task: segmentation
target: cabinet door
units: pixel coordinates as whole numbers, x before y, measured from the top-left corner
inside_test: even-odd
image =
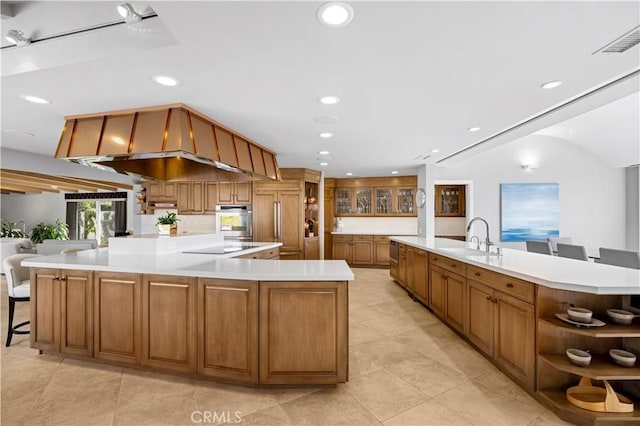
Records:
[[[336,188],[335,193],[335,216],[349,215],[353,213],[353,188]]]
[[[304,238],[304,260],[319,260],[319,240],[318,236],[313,238]]]
[[[195,278],[187,277],[155,275],[143,275],[142,318],[142,364],[178,372],[191,373],[195,371],[196,348],[195,336],[196,330],[196,298]]]
[[[261,191],[255,193],[252,206],[253,212],[252,216],[253,226],[253,237],[254,241],[267,242],[272,242],[277,241],[277,234],[275,221],[277,204],[277,191]]]
[[[413,289],[416,297],[425,303],[428,303],[428,299],[429,295],[428,290],[428,257],[426,251],[415,249],[413,252],[413,261],[411,265],[413,280]]]
[[[190,200],[190,182],[181,182],[177,184],[177,209],[179,214],[187,214],[191,213]]]
[[[396,191],[396,198],[395,202],[396,208],[396,213],[399,215],[416,215],[417,213],[415,207],[415,188],[397,188]]]
[[[465,185],[435,185],[435,216],[446,217],[465,217]]]
[[[439,267],[431,266],[430,269],[430,284],[429,305],[434,313],[441,318],[444,318],[445,308],[446,280],[445,271]]]
[[[149,181],[145,183],[147,190],[147,201],[163,199],[164,194],[164,190],[162,182],[153,181]]]
[[[95,358],[130,364],[139,364],[141,355],[141,276],[136,274],[96,272],[94,288],[94,354]]]
[[[204,187],[203,182],[190,182],[190,210],[192,214],[204,214]]]
[[[355,212],[359,215],[371,215],[373,212],[373,190],[369,188],[361,188],[356,190],[356,207]]]
[[[177,184],[175,183],[164,182],[163,185],[163,195],[165,199],[170,199],[175,200],[177,197]]]
[[[452,327],[462,333],[465,331],[465,318],[466,286],[466,278],[463,277],[456,274],[446,273],[446,292],[445,321]]]
[[[204,182],[204,213],[207,214],[215,213],[217,202],[217,184],[214,182]]]
[[[389,266],[390,264],[390,256],[389,258],[390,250],[390,244],[389,240],[385,236],[385,241],[382,241],[374,239],[374,265]]]
[[[492,289],[475,281],[469,280],[467,288],[468,288],[467,319],[468,323],[467,330],[467,338],[481,350],[489,356],[493,356],[494,332],[494,312],[493,293]]]
[[[373,241],[366,241],[358,240],[354,238],[353,246],[352,259],[352,263],[360,265],[371,265],[373,262]]]
[[[375,215],[391,215],[394,213],[393,208],[394,197],[392,188],[375,188]]]
[[[251,182],[235,182],[234,194],[235,198],[235,203],[242,204],[251,204],[251,200],[252,190]]]
[[[347,293],[346,282],[260,282],[260,384],[288,384],[292,383],[325,384],[337,383],[346,381],[348,352],[347,338],[348,328]]]
[[[282,245],[280,248],[281,256],[296,252],[302,253],[303,249],[304,228],[303,225],[304,217],[302,190],[292,190],[290,191],[279,191],[279,203],[280,217],[279,234]]]
[[[533,389],[535,355],[534,344],[535,335],[534,310],[533,305],[530,304],[495,290],[495,316],[494,333],[495,337],[494,356],[495,362],[508,371],[524,385],[529,390]]]
[[[337,260],[344,260],[348,263],[352,263],[351,254],[351,243],[346,241],[337,241],[334,239],[332,246],[333,246],[332,251],[332,259]]]
[[[398,263],[398,279],[400,283],[401,283],[403,287],[406,287],[407,279],[407,261],[406,254],[399,254]]]
[[[218,193],[217,200],[217,204],[233,204],[234,200],[233,199],[233,182],[218,182],[217,185]]]
[[[56,269],[40,269],[31,269],[30,282],[32,287],[30,297],[31,311],[30,340],[32,348],[49,351],[60,352],[60,280],[59,282],[60,271]]]
[[[60,283],[61,297],[61,352],[78,356],[93,357],[93,273],[89,271],[62,270]]]
[[[258,383],[258,282],[206,279],[198,279],[198,356],[197,373],[206,376],[250,383]]]

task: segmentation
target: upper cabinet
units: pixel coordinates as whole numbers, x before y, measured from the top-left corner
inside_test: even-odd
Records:
[[[466,213],[465,204],[465,185],[435,185],[435,217],[465,217]]]
[[[335,179],[334,205],[335,216],[417,216],[415,198],[417,182],[417,176],[402,176],[404,177],[385,178]]]
[[[217,204],[222,205],[240,205],[251,204],[251,199],[252,191],[251,182],[218,182],[218,195]]]

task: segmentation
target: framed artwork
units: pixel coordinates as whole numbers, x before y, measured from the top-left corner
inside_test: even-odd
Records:
[[[547,237],[559,237],[559,184],[555,183],[505,183],[500,185],[501,189],[501,242],[516,242],[532,240],[546,241]]]

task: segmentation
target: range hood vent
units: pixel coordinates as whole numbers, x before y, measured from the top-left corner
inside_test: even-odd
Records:
[[[164,181],[175,180],[241,181],[253,179],[281,180],[275,153],[183,104],[173,104],[156,107],[65,117],[65,123],[55,157],[102,169]]]

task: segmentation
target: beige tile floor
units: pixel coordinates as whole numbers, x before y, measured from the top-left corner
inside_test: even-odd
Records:
[[[418,303],[412,301],[405,292],[390,280],[388,270],[354,269],[356,279],[350,286],[350,374],[348,383],[327,389],[252,389],[67,359],[38,353],[29,348],[28,336],[15,336],[11,347],[5,349],[7,305],[6,286],[2,282],[1,425],[179,425],[212,424],[214,420],[236,420],[237,411],[242,424],[263,425],[349,425],[372,424],[399,425],[552,425],[565,424],[518,387]],[[29,313],[28,303],[21,303],[17,309],[17,320],[27,320]],[[219,416],[203,422],[206,412]]]

